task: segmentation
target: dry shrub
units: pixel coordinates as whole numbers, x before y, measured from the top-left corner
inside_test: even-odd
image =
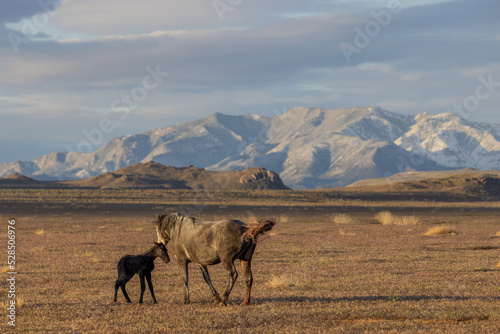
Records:
[[[25,301],[24,297],[20,296],[21,295],[16,295],[15,301],[15,305],[16,309],[20,309],[21,308],[25,305]],[[4,301],[0,302],[0,307],[1,309],[5,309],[10,306],[10,301],[11,299],[6,300],[8,301]]]
[[[346,214],[332,214],[331,216],[330,214],[330,219],[333,223],[338,224],[353,224],[356,222],[355,219],[350,216]]]
[[[292,222],[292,218],[290,216],[282,214],[283,215],[278,216],[277,221],[277,223],[281,224],[284,223],[288,223]]]
[[[396,220],[400,223],[396,225],[416,225],[420,223],[417,217],[415,216],[398,216],[398,220]]]
[[[45,231],[43,229],[39,229],[34,232],[36,235],[41,235],[45,234]]]
[[[392,225],[394,221],[394,216],[388,211],[384,211],[377,213],[375,216],[375,218],[380,224],[385,225]]]
[[[291,287],[306,286],[310,283],[310,279],[304,275],[296,276],[289,275],[285,274],[279,276],[273,275],[272,278],[267,284],[269,287],[277,289],[282,289]]]
[[[403,216],[393,215],[391,212],[387,211],[383,211],[376,214],[375,218],[380,224],[385,225],[401,225],[405,226],[410,225],[415,225],[419,224],[419,219],[415,216]]]
[[[431,236],[450,235],[456,235],[459,233],[450,226],[446,225],[442,225],[440,226],[436,226],[428,229],[424,234],[424,236]]]
[[[293,283],[291,277],[286,275],[277,276],[273,275],[271,280],[267,284],[272,288],[276,288],[278,289],[290,287]]]

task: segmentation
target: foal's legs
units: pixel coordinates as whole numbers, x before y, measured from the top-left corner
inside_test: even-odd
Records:
[[[141,291],[139,303],[143,303],[143,297],[145,289],[145,276],[143,272],[139,272],[139,276],[140,280]]]
[[[118,287],[119,289],[120,287],[125,297],[127,302],[131,303],[131,301],[125,289],[125,287],[126,283],[134,276],[126,275],[128,276],[121,276],[116,280],[115,285],[115,291],[114,302],[118,301],[117,300]]]
[[[244,300],[241,305],[249,305],[250,303],[250,297],[253,280],[253,278],[251,268],[251,263],[250,261],[240,260],[243,273],[247,287],[246,295]]]
[[[226,303],[228,299],[230,293],[235,283],[238,276],[238,274],[234,265],[234,259],[229,260],[231,261],[223,261],[223,265],[225,269],[229,271],[229,281],[225,291],[221,300],[219,306],[226,306]]]
[[[147,272],[149,273],[145,273],[145,275],[149,288],[150,292],[155,304],[157,304],[157,301],[154,294],[153,287],[151,279],[151,272]]]
[[[120,286],[120,284],[119,280],[116,280],[115,285],[115,287],[114,300],[112,301],[117,302],[117,296],[118,290]]]
[[[219,303],[221,299],[218,293],[214,287],[211,281],[210,276],[208,270],[206,266],[200,265],[200,268],[201,270],[205,281],[209,286],[214,297],[215,303]]]

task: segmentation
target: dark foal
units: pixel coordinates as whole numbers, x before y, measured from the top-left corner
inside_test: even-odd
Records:
[[[154,269],[154,261],[158,256],[166,263],[170,261],[167,250],[164,244],[155,242],[155,246],[143,254],[137,255],[127,255],[121,258],[118,264],[118,278],[115,284],[115,289],[114,302],[117,302],[117,294],[120,287],[128,303],[132,303],[125,289],[125,286],[130,279],[137,273],[139,275],[141,287],[141,293],[139,303],[143,303],[143,296],[145,289],[145,277],[147,280],[148,284],[154,303],[158,303],[155,297],[151,280],[151,273]]]

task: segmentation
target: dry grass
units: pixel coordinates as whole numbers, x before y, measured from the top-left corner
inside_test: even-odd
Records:
[[[415,216],[403,216],[395,215],[388,211],[383,211],[376,214],[375,218],[380,224],[385,225],[401,225],[405,226],[410,225],[416,225],[420,223],[419,219]]]
[[[271,280],[267,283],[268,286],[275,289],[280,289],[287,288],[294,285],[294,281],[290,275],[283,275],[277,276],[273,275]]]
[[[496,232],[495,236],[500,237],[500,231],[499,231],[497,232]]]
[[[17,310],[18,310],[24,307],[26,303],[25,300],[25,298],[21,295],[16,295],[15,302],[15,306]],[[4,310],[5,309],[11,305],[9,304],[11,299],[10,299],[0,302],[0,309]]]
[[[331,216],[330,214],[330,219],[333,223],[338,224],[355,224],[356,222],[356,220],[352,217],[350,215],[344,214],[332,214]]]
[[[282,214],[278,216],[276,220],[276,223],[281,224],[287,224],[292,222],[293,220],[293,218],[289,215]]]
[[[440,225],[442,226],[437,226],[429,228],[424,234],[424,236],[433,236],[452,235],[458,235],[458,233],[452,226],[446,225]]]
[[[44,229],[37,229],[34,233],[37,235],[41,235],[45,234],[45,233]]]
[[[394,216],[388,211],[384,211],[377,213],[375,216],[375,218],[380,224],[385,225],[392,225],[394,221]]]
[[[348,232],[344,229],[343,228],[339,229],[339,235],[342,236],[351,236],[356,235],[356,234],[352,232]]]
[[[225,309],[216,306],[197,266],[190,263],[190,279],[191,305],[183,305],[183,283],[175,260],[168,264],[158,260],[151,275],[159,305],[153,304],[148,290],[144,297],[144,304],[138,304],[140,286],[137,274],[126,287],[133,303],[128,305],[121,294],[117,303],[112,303],[117,261],[125,254],[136,254],[147,249],[155,238],[154,226],[145,222],[142,232],[136,230],[149,213],[136,213],[124,212],[41,215],[32,220],[19,217],[19,251],[16,255],[23,269],[19,282],[23,305],[18,315],[18,331],[25,333],[134,333],[139,328],[146,333],[327,333],[378,333],[382,332],[399,333],[500,333],[500,294],[497,271],[473,270],[477,268],[492,268],[498,260],[497,240],[490,237],[498,231],[498,211],[462,212],[453,209],[419,213],[419,218],[434,223],[451,220],[461,232],[457,238],[427,238],[416,232],[422,227],[400,228],[387,228],[378,224],[370,224],[376,211],[358,206],[356,214],[357,224],[333,226],[329,216],[331,208],[263,208],[255,213],[257,217],[288,215],[292,221],[275,227],[280,234],[260,239],[252,261],[253,278],[252,307],[238,306],[243,300],[246,288],[238,260],[236,264],[239,276]],[[227,283],[227,274],[220,264],[209,268],[214,285],[221,294]],[[245,217],[246,209],[228,206],[226,217]],[[113,217],[108,228],[99,229],[106,217]],[[37,229],[48,231],[42,238],[32,232]],[[7,244],[6,233],[0,235],[0,244]],[[4,279],[0,284],[0,290],[7,291],[7,283]],[[214,210],[206,215],[221,215],[221,211]],[[339,232],[349,236],[339,238]]]

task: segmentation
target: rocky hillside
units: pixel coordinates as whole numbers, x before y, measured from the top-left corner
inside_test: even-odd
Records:
[[[191,166],[184,168],[178,168],[153,162],[140,163],[111,172],[85,179],[72,181],[38,181],[15,173],[7,178],[0,178],[0,187],[31,188],[84,188],[107,189],[150,189],[154,188],[169,189],[193,189],[216,190],[270,190],[288,189],[281,180],[278,174],[263,168],[256,167],[238,171],[224,171],[220,172],[201,169]]]
[[[281,180],[278,174],[259,167],[250,168],[240,171],[222,171],[224,172],[211,171],[190,166],[183,168],[179,168],[168,166],[153,162],[140,163],[111,172],[87,179],[74,181],[67,181],[62,183],[72,186],[111,189],[133,188],[137,189],[144,188],[185,189],[199,189],[222,190],[227,189],[238,190],[253,189],[251,190],[278,189],[288,189]]]

